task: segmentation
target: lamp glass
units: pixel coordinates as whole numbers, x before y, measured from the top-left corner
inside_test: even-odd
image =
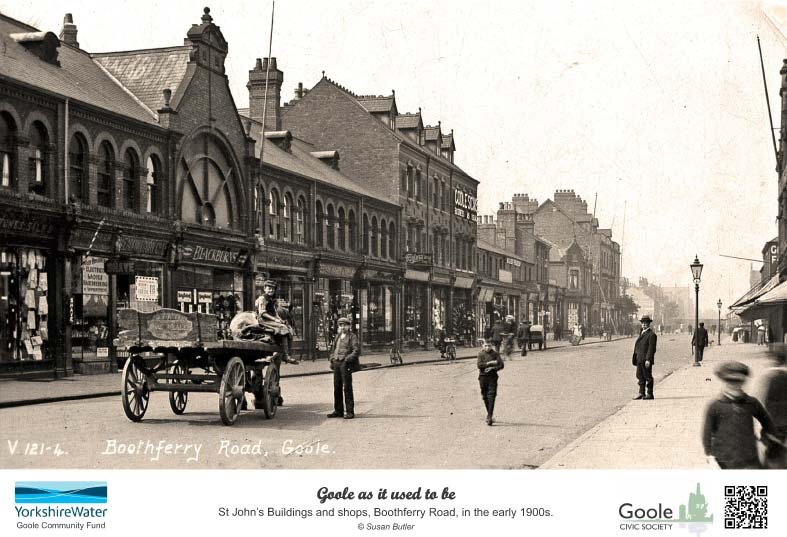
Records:
[[[703,267],[696,256],[694,262],[690,266],[693,276],[694,282],[699,283],[701,278],[701,274]]]

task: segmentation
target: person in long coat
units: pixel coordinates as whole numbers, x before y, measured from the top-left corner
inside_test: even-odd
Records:
[[[635,343],[634,352],[632,358],[632,363],[636,368],[636,375],[639,387],[639,395],[633,398],[636,400],[650,400],[654,399],[653,391],[654,381],[652,372],[654,363],[657,344],[657,336],[651,328],[652,320],[650,316],[644,315],[640,320],[642,330]]]

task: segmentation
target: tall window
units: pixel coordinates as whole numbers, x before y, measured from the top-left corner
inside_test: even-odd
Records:
[[[280,203],[279,195],[277,189],[271,188],[269,195],[269,209],[268,214],[269,224],[268,234],[269,238],[276,240],[280,239],[280,221],[279,219]]]
[[[283,198],[281,234],[284,241],[291,241],[292,221],[291,217],[292,205],[292,199],[290,194],[286,193]]]
[[[139,175],[139,167],[137,157],[131,149],[127,149],[124,160],[125,167],[123,182],[123,208],[132,211],[137,211],[137,182]]]
[[[439,182],[437,178],[438,177],[434,177],[432,185],[433,190],[432,195],[433,203],[432,201],[433,208],[438,209],[439,207]]]
[[[396,243],[396,227],[393,221],[389,223],[388,242],[389,240],[388,253],[390,258],[396,259],[396,254],[397,250]]]
[[[377,217],[373,215],[372,219],[371,232],[371,255],[375,257],[379,256],[379,247],[378,249],[379,241],[379,230]]]
[[[413,181],[414,177],[413,176],[413,167],[409,165],[407,167],[407,197],[409,198],[413,197],[414,188]]]
[[[69,201],[82,201],[87,198],[88,172],[88,160],[87,145],[84,137],[80,134],[75,134],[70,141],[69,150]]]
[[[265,231],[265,218],[264,201],[266,198],[263,186],[259,183],[254,190],[254,207],[256,224],[255,233],[264,235]]]
[[[352,253],[357,251],[357,222],[355,214],[353,210],[348,210],[348,223],[349,245],[349,249]]]
[[[340,207],[338,210],[338,249],[342,251],[346,251],[346,221],[344,208]]]
[[[422,179],[421,174],[421,170],[417,168],[415,173],[414,190],[414,197],[419,201],[422,199],[421,184]]]
[[[105,141],[99,146],[97,177],[97,200],[99,206],[110,208],[114,205],[114,154],[111,145]]]
[[[423,252],[422,247],[422,234],[420,230],[418,229],[414,229],[415,235],[415,251],[421,253],[419,252]]]
[[[8,114],[4,112],[0,114],[0,187],[5,188],[16,187],[16,175],[14,157],[14,149],[16,134],[16,125],[12,117]]]
[[[362,223],[362,253],[369,254],[370,248],[369,240],[370,228],[368,216],[364,213]]]
[[[440,188],[441,192],[440,197],[441,195],[441,208],[443,211],[447,211],[448,203],[447,201],[448,197],[448,190],[446,186],[445,182],[441,182]]]
[[[297,203],[295,215],[294,214],[295,220],[294,241],[299,244],[304,244],[305,240],[304,235],[304,228],[305,202],[302,197],[299,197]]]
[[[147,200],[146,207],[147,212],[153,214],[158,214],[160,210],[160,189],[159,185],[161,176],[161,169],[158,158],[153,154],[147,159],[146,191],[146,196]]]
[[[387,242],[388,238],[388,229],[385,220],[381,220],[380,227],[380,257],[384,259],[387,258],[387,254],[388,246]]]
[[[322,247],[323,245],[323,228],[324,216],[322,203],[318,200],[316,203],[316,215],[314,229],[315,234],[314,241],[315,246]]]
[[[335,249],[335,214],[333,205],[329,204],[327,207],[327,247],[330,249]]]
[[[402,169],[401,172],[401,188],[402,192],[407,192],[407,188],[408,188],[407,184],[408,180],[408,170],[406,169]]]
[[[52,195],[52,188],[49,183],[48,172],[48,135],[44,127],[38,122],[34,122],[30,134],[30,145],[32,152],[29,161],[29,183],[28,187],[30,192],[41,195]]]

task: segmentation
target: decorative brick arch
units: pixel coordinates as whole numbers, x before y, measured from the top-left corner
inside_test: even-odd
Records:
[[[44,127],[51,144],[52,140],[56,139],[55,131],[52,127],[50,120],[43,114],[37,110],[33,110],[26,115],[24,127],[22,131],[25,135],[29,135],[34,123],[39,122]]]

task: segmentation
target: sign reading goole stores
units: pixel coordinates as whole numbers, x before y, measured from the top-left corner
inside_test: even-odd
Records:
[[[477,198],[472,194],[458,188],[454,188],[455,202],[454,210],[455,215],[472,221],[476,221],[477,205]]]

